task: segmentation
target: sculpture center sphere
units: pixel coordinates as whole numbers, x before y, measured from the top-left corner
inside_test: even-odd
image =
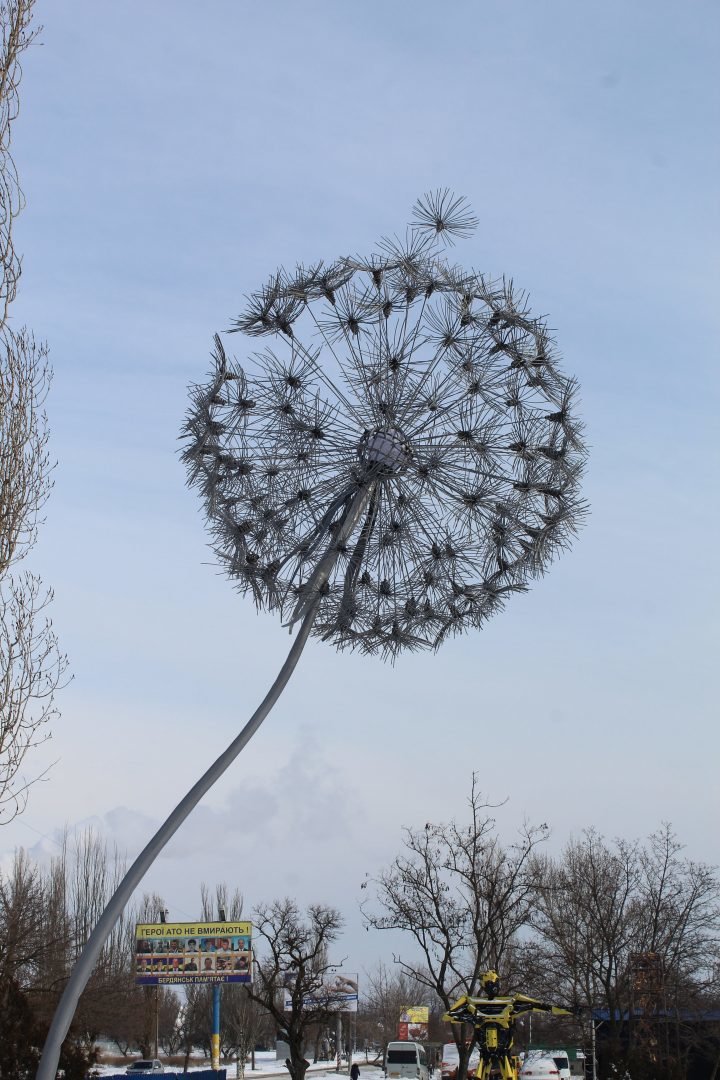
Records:
[[[409,442],[400,430],[393,428],[384,430],[366,431],[362,438],[358,451],[362,462],[370,468],[385,475],[394,475],[403,471],[407,466],[412,456]]]

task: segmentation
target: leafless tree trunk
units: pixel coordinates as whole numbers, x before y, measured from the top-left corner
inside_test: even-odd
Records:
[[[378,929],[404,930],[420,950],[420,962],[395,958],[401,969],[440,1000],[445,1010],[462,994],[478,994],[482,972],[489,967],[500,971],[509,990],[513,981],[505,963],[519,931],[527,924],[537,882],[536,862],[532,857],[537,845],[547,837],[547,826],[523,826],[518,842],[505,848],[497,837],[496,824],[473,776],[469,805],[470,823],[426,824],[423,830],[405,829],[404,852],[374,881],[378,911],[371,911],[369,902],[362,907],[369,926]],[[470,1052],[471,1031],[464,1031],[464,1025],[453,1025],[453,1035],[460,1055],[459,1076],[465,1075]]]
[[[47,452],[48,430],[44,406],[51,378],[46,346],[38,345],[27,330],[12,331],[7,323],[8,308],[15,296],[21,266],[13,248],[12,225],[23,201],[10,151],[11,125],[18,112],[19,58],[37,33],[29,28],[34,0],[0,0],[0,265],[3,274],[0,283],[0,824],[23,810],[30,782],[21,772],[27,753],[47,737],[47,723],[55,715],[54,692],[61,685],[67,664],[46,614],[53,595],[33,573],[17,574],[16,566],[35,545],[40,514],[51,489],[52,466]]]

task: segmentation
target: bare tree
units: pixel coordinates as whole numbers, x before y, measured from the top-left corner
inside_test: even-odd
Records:
[[[232,1057],[236,1060],[238,1077],[244,1075],[245,1065],[255,1045],[265,1017],[262,1007],[251,997],[248,986],[228,983],[221,986],[222,1002],[220,1016],[221,1049],[225,1060]],[[204,882],[201,886],[202,917],[209,920],[223,912],[228,921],[237,921],[242,918],[243,906],[243,894],[237,889],[231,890],[225,882],[215,885],[214,903]],[[209,1020],[211,987],[202,987],[207,1001],[204,1012]]]
[[[667,824],[642,844],[618,839],[610,843],[592,830],[567,845],[560,858],[544,860],[537,907],[531,921],[540,939],[526,948],[534,966],[535,989],[559,988],[563,997],[602,1009],[607,1032],[601,1057],[602,1076],[630,1068],[632,1076],[674,1077],[686,1074],[690,1053],[698,1050],[701,1029],[711,1041],[718,1036],[704,1019],[711,1004],[716,1005],[714,979],[717,966],[720,925],[720,883],[716,869],[682,858],[682,847]]]
[[[0,873],[0,1033],[0,1076],[5,1077],[30,1075],[37,1064],[38,1027],[30,995],[42,963],[45,927],[43,917],[43,877],[21,848],[16,854],[7,875]]]
[[[200,889],[201,895],[201,914],[203,919],[210,921],[220,917],[220,913],[224,912],[228,921],[237,921],[241,919],[242,915],[244,899],[242,894],[236,887],[232,892],[226,882],[216,884],[214,900],[207,885],[203,882]]]
[[[44,407],[51,379],[46,345],[37,346],[33,336],[25,330],[12,335],[7,327],[3,330],[4,362],[0,368],[0,399],[2,423],[0,447],[2,475],[2,496],[0,502],[0,575],[4,576],[10,568],[25,557],[36,541],[38,520],[51,488],[47,422]]]
[[[35,574],[14,569],[35,545],[40,515],[50,491],[52,466],[47,452],[48,430],[44,406],[51,378],[46,349],[27,330],[12,331],[7,323],[8,308],[15,296],[21,266],[13,247],[12,224],[23,203],[10,150],[11,125],[19,110],[18,89],[21,73],[19,58],[38,32],[30,28],[34,0],[0,0],[0,265],[3,273],[0,282],[0,822],[10,819],[24,808],[30,783],[21,772],[27,753],[47,737],[47,725],[55,714],[54,693],[61,684],[68,665],[46,613],[53,597]]]
[[[161,1036],[166,1034],[167,1028],[164,1018],[168,1009],[176,1016],[179,1003],[173,994],[162,987],[162,993],[156,994],[158,988],[135,985],[136,922],[156,922],[165,907],[163,898],[155,894],[144,894],[140,902],[124,913],[121,926],[111,938],[110,949],[104,952],[98,967],[112,987],[112,994],[107,996],[101,1019],[103,1034],[116,1045],[124,1056],[132,1049],[141,1048],[149,1055],[154,1042],[156,1006],[160,1019],[159,1027]],[[85,874],[71,874],[73,891],[84,893],[88,884]],[[105,871],[100,871],[100,878],[106,878]],[[93,916],[89,914],[90,930]],[[98,980],[99,971],[92,978]]]
[[[1,0],[0,7],[0,206],[0,264],[2,271],[0,286],[0,330],[5,326],[9,305],[15,297],[20,270],[20,264],[13,247],[12,224],[23,205],[23,199],[10,149],[11,126],[19,111],[18,88],[21,76],[19,58],[39,30],[30,31],[30,25],[34,0]]]
[[[75,959],[124,868],[120,853],[91,829],[73,837],[63,834],[58,853],[46,868],[36,865],[20,848],[7,875],[0,872],[0,1029],[6,1066],[0,1077],[32,1076],[51,1017]],[[157,1002],[161,1038],[171,1034],[180,1008],[178,998],[168,987],[154,987],[135,987],[135,921],[155,921],[165,905],[161,897],[147,894],[135,910],[126,911],[108,940],[80,1002],[62,1052],[63,1068],[84,1076],[95,1055],[95,1045],[101,1034],[112,1039],[124,1053],[133,1045],[150,1050],[154,1041]]]
[[[396,1037],[401,1013],[409,1005],[427,1005],[431,1007],[437,1001],[435,993],[428,990],[427,984],[421,984],[409,973],[380,961],[372,970],[365,972],[363,983],[365,987],[362,1012],[358,1019],[357,1032],[369,1044],[381,1047]]]
[[[244,1076],[245,1066],[255,1046],[265,1018],[262,1006],[252,998],[247,987],[243,985],[236,986],[229,984],[223,988],[223,999],[221,1015],[221,1041],[224,1055],[226,1059],[234,1057],[237,1064],[237,1076]]]
[[[164,986],[159,988],[159,1004],[158,1023],[159,1047],[168,1056],[175,1055],[180,1049],[182,1043],[180,1028],[180,1017],[182,1006],[182,1002],[178,993],[170,987]]]
[[[580,839],[571,841],[566,847],[561,858],[537,861],[542,880],[532,924],[546,946],[537,965],[538,977],[552,983],[564,998],[577,1002],[606,1005],[613,1020],[629,1003],[629,955],[639,938],[640,928],[638,848],[636,844],[619,839],[611,846],[593,830],[587,830]]]
[[[32,863],[24,849],[19,849],[15,854],[9,873],[5,875],[0,874],[0,1002],[8,984],[12,979],[28,986],[35,979],[42,962],[42,954],[45,941],[46,925],[44,917],[44,892],[42,876],[37,866]]]
[[[374,882],[378,910],[372,911],[369,902],[362,906],[368,925],[376,929],[405,931],[419,950],[419,961],[395,957],[399,967],[448,1008],[458,996],[478,994],[481,974],[487,967],[500,970],[509,986],[513,980],[506,962],[519,931],[527,924],[538,878],[533,854],[538,844],[547,838],[547,826],[523,825],[517,842],[504,848],[498,836],[495,819],[488,814],[489,804],[484,802],[474,774],[469,801],[470,817],[469,823],[426,824],[423,830],[405,828],[404,851]],[[453,1025],[453,1034],[460,1056],[459,1075],[465,1075],[470,1052],[464,1025]]]
[[[46,871],[33,864],[22,850],[17,852],[10,874],[0,877],[0,1022],[7,1061],[14,1055],[29,1069],[34,1054],[36,1063],[52,1010],[65,981],[91,911],[98,902],[98,891],[112,887],[112,872],[108,874],[109,855],[106,847],[96,836],[81,837],[72,848],[66,835],[61,843],[60,852]],[[118,992],[112,977],[112,947],[110,943],[81,1002],[74,1024],[63,1048],[63,1065],[68,1075],[87,1068],[93,1059],[94,1037],[101,1027],[111,999]],[[15,1022],[27,1012],[28,1031]],[[30,1075],[17,1065],[17,1072],[7,1071],[0,1075]],[[14,1030],[20,1042],[13,1048],[11,1034]]]
[[[344,920],[336,909],[318,904],[310,905],[303,916],[294,900],[288,898],[268,905],[259,905],[252,914],[255,931],[265,946],[265,952],[256,965],[255,982],[249,993],[250,998],[266,1009],[289,1044],[290,1054],[287,1064],[292,1080],[303,1080],[309,1063],[305,1058],[305,1043],[312,1025],[327,1024],[337,1008],[326,986],[326,977],[334,966],[328,959],[328,947],[337,940]],[[286,1012],[283,1003],[287,991],[290,1007]]]
[[[53,859],[47,876],[49,921],[57,930],[52,963],[44,969],[41,980],[44,1022],[49,1023],[56,1003],[75,961],[106,902],[124,872],[124,857],[92,828],[71,837],[64,835],[59,856]],[[124,1005],[129,958],[128,941],[131,914],[125,911],[102,952],[86,991],[81,999],[66,1047],[90,1055],[97,1040]]]
[[[136,1043],[144,1057],[154,1056],[155,1031],[160,1035],[159,1019],[161,1014],[163,998],[167,988],[159,986],[132,986],[130,996],[135,1006],[131,1013],[137,1025],[136,1032]],[[141,902],[136,909],[128,931],[134,934],[134,923],[158,923],[165,914],[166,906],[164,898],[156,893],[144,894]],[[134,970],[134,954],[131,961]],[[135,982],[131,977],[130,982]]]

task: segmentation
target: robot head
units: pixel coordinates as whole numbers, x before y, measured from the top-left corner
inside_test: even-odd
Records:
[[[499,975],[493,970],[489,970],[481,974],[483,989],[488,999],[493,999],[498,995],[500,988],[500,982]]]

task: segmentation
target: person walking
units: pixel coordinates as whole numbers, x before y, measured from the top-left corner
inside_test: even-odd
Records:
[[[351,1080],[359,1080],[360,1075],[360,1071],[359,1066],[355,1061],[351,1067],[350,1072],[350,1076]]]

